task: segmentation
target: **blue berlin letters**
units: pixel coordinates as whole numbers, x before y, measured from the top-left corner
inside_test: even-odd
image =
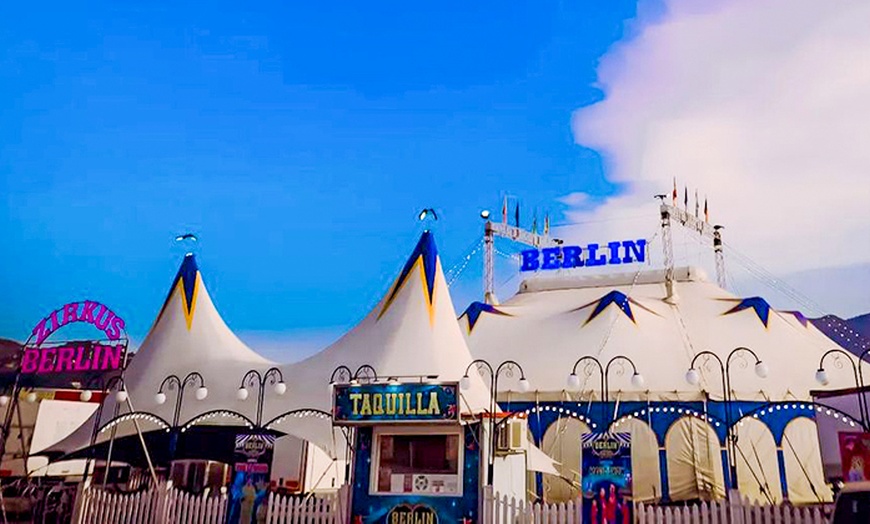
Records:
[[[521,252],[522,260],[521,271],[551,270],[635,263],[645,261],[647,240],[643,239],[610,242],[603,246],[595,243],[591,243],[584,247],[578,246],[562,246],[525,250]]]

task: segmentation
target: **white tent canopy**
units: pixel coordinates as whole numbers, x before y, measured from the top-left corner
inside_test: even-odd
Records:
[[[333,369],[343,364],[354,371],[363,365],[373,366],[380,378],[437,376],[438,381],[458,383],[472,359],[460,330],[433,237],[430,232],[425,232],[387,294],[359,324],[329,347],[305,360],[281,368],[291,391],[280,402],[269,399],[266,403],[264,421],[291,410],[313,408],[327,411],[332,408],[329,383]],[[471,376],[471,387],[462,393],[462,412],[467,415],[488,410],[489,392],[481,377],[475,371]],[[275,426],[276,430],[295,433],[306,421],[294,418]]]
[[[707,349],[725,361],[732,350],[740,346],[751,348],[768,367],[768,376],[760,379],[753,371],[755,360],[747,353],[735,354],[731,368],[731,385],[737,399],[758,400],[810,399],[809,391],[821,387],[814,379],[819,360],[826,350],[838,346],[797,312],[777,311],[759,297],[738,297],[709,282],[699,269],[676,268],[676,299],[673,304],[665,300],[664,270],[585,277],[539,277],[522,282],[519,293],[497,307],[476,303],[460,317],[472,355],[495,362],[510,359],[519,361],[537,392],[527,394],[528,398],[559,400],[575,361],[586,354],[605,362],[620,354],[632,359],[644,380],[641,387],[632,386],[630,365],[615,362],[610,373],[611,401],[618,395],[623,400],[700,400],[704,390],[714,398],[722,398],[721,375],[717,364],[697,365],[701,380],[698,385],[688,384],[685,377],[694,355]],[[583,364],[578,371],[582,389],[598,397],[599,381],[597,370],[588,378]],[[850,374],[830,368],[831,388],[855,385]]]
[[[459,381],[472,359],[460,330],[432,235],[425,231],[389,292],[359,324],[327,349],[301,362],[279,366],[289,390],[282,396],[277,396],[270,387],[265,394],[262,424],[275,420],[269,427],[310,441],[335,457],[345,451],[329,420],[318,416],[280,417],[288,412],[314,410],[329,412],[331,407],[330,375],[337,365],[345,365],[354,370],[365,363],[371,366],[383,377],[437,375],[439,381]],[[134,411],[151,413],[172,425],[176,390],[164,390],[168,399],[161,405],[156,402],[155,396],[165,378],[173,374],[183,380],[192,371],[200,373],[208,390],[207,397],[199,401],[195,397],[198,380],[186,389],[178,424],[183,425],[207,411],[236,410],[256,423],[256,390],[242,403],[236,395],[244,373],[252,368],[262,373],[275,365],[244,345],[225,324],[211,301],[193,256],[189,254],[184,260],[153,326],[125,374],[125,380],[129,398],[119,409],[114,394],[107,399],[99,425],[104,426],[115,415]],[[470,389],[461,393],[463,414],[479,413],[488,409],[489,392],[482,379],[473,372]],[[52,447],[50,451],[73,451],[89,445],[94,422],[92,418],[71,436]],[[234,417],[213,417],[200,423],[240,426],[246,423]],[[127,423],[117,426],[116,437],[134,434],[135,425]],[[161,429],[161,424],[142,420],[140,430]],[[107,439],[109,432],[103,432],[97,442]]]
[[[99,426],[103,426],[116,415],[132,411],[145,412],[155,415],[171,425],[173,422],[177,389],[164,389],[167,399],[163,405],[157,403],[155,397],[165,378],[174,375],[183,380],[192,372],[199,372],[208,391],[207,398],[197,401],[194,394],[200,383],[194,378],[186,389],[178,423],[182,424],[199,414],[214,410],[233,408],[252,418],[253,410],[250,406],[238,405],[235,394],[243,373],[250,368],[265,369],[272,363],[251,350],[230,330],[216,309],[205,286],[193,255],[189,253],[184,259],[153,325],[124,375],[124,381],[129,399],[119,407],[115,395],[109,395],[105,401]],[[89,445],[94,421],[93,417],[69,437],[52,447],[50,451],[73,451]],[[133,424],[124,424],[117,427],[116,438],[131,434],[135,431]],[[221,419],[233,425],[245,425],[237,419]],[[105,433],[99,436],[98,442],[109,436]]]

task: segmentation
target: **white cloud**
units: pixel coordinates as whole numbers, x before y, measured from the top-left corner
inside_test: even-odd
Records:
[[[708,3],[699,10],[697,0],[666,0],[667,13],[654,20],[639,20],[633,38],[610,49],[599,66],[599,82],[606,95],[604,101],[576,111],[572,124],[577,142],[605,154],[610,180],[624,184],[626,191],[595,206],[575,195],[566,196],[566,203],[577,206],[567,214],[580,224],[563,233],[569,237],[603,240],[646,234],[656,229],[654,193],[670,192],[676,176],[682,201],[684,184],[709,196],[712,220],[726,225],[726,241],[776,274],[870,262],[870,110],[870,3],[865,0],[739,0]],[[644,219],[623,219],[646,214]]]

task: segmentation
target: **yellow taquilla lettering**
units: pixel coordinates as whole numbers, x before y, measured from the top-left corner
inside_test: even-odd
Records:
[[[359,415],[359,402],[362,396],[360,393],[350,393],[349,398],[352,402],[352,415]]]
[[[439,416],[443,413],[437,392],[431,390],[428,395],[424,392],[380,393],[351,393],[347,396],[351,403],[353,416],[374,416],[395,415],[408,417],[416,415],[427,416]],[[414,521],[404,524],[427,524]]]
[[[428,413],[431,415],[441,415],[440,405],[439,405],[437,393],[433,391],[434,392],[430,392],[429,404]]]

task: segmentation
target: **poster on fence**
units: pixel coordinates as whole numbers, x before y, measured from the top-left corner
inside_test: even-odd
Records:
[[[633,522],[632,507],[632,490],[631,445],[630,433],[589,433],[583,435],[582,446],[582,470],[583,522],[595,524],[627,524]]]
[[[270,481],[270,471],[274,448],[275,436],[263,434],[238,434],[235,439],[235,461],[233,466],[232,479],[229,491],[229,504],[227,518],[227,524],[255,524],[265,521]]]
[[[856,432],[838,432],[843,476],[843,480],[847,482],[854,482],[870,480],[870,433]]]

